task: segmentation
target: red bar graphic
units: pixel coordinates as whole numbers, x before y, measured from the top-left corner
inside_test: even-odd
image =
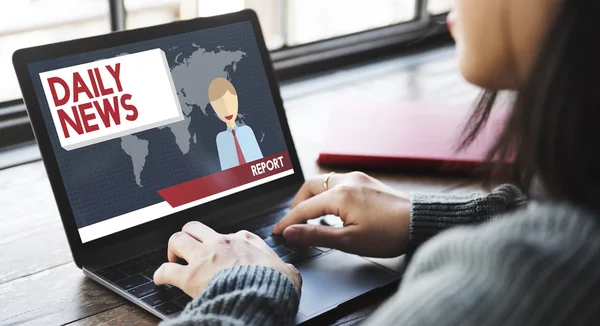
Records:
[[[180,206],[224,191],[292,169],[292,165],[287,151],[258,160],[257,160],[232,168],[173,186],[158,191],[159,195],[173,207]]]

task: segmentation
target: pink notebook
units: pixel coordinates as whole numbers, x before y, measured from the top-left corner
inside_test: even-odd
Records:
[[[500,108],[494,111],[488,123],[475,142],[469,148],[456,153],[457,147],[460,143],[462,130],[471,113],[472,107],[449,106],[417,101],[396,101],[378,104],[364,102],[333,109],[317,161],[321,166],[337,166],[349,168],[381,168],[411,171],[465,173],[477,172],[485,160],[488,151],[503,128],[507,110]]]

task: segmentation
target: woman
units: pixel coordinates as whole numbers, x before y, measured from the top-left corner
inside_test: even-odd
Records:
[[[370,177],[360,173],[330,176],[326,181],[321,176],[307,181],[294,200],[292,211],[273,229],[291,242],[331,247],[367,256],[393,257],[418,248],[397,293],[366,321],[366,325],[430,325],[463,324],[469,325],[600,324],[600,170],[597,166],[600,137],[600,47],[598,41],[600,0],[455,0],[454,12],[448,21],[456,41],[461,72],[468,81],[489,90],[513,90],[517,92],[512,115],[490,158],[514,161],[508,175],[516,186],[503,185],[484,197],[414,194],[407,199]],[[301,277],[293,266],[284,264],[257,236],[243,232],[233,235],[221,235],[197,222],[188,224],[169,240],[169,261],[183,256],[190,264],[186,266],[166,262],[155,274],[155,283],[172,283],[195,298],[180,317],[166,324],[278,325],[292,323],[298,306]],[[482,99],[466,132],[466,144],[473,140],[489,114],[495,95],[489,91]],[[327,213],[337,214],[345,221],[343,229],[297,224]],[[525,196],[517,189],[529,189]]]

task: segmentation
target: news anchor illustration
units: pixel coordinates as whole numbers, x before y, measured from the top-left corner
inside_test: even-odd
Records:
[[[227,129],[219,133],[216,138],[217,146],[221,169],[224,170],[259,159],[264,158],[253,131],[248,125],[237,126],[236,120],[238,113],[238,98],[237,93],[233,85],[228,79],[218,77],[214,79],[210,84],[208,90],[208,97],[212,107],[219,119],[226,123]]]

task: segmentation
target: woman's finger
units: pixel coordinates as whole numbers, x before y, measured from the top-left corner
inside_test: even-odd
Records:
[[[170,237],[168,244],[168,258],[169,262],[176,262],[178,257],[187,261],[191,258],[195,250],[200,250],[200,243],[194,238],[188,234],[184,232],[177,232]]]
[[[186,233],[196,239],[197,241],[204,242],[215,240],[219,235],[216,231],[202,223],[197,221],[195,221],[186,223],[182,229],[183,232]]]
[[[155,285],[161,285],[168,284],[173,285],[181,289],[185,284],[184,284],[186,272],[186,266],[174,263],[163,263],[155,272],[153,278]]]
[[[302,186],[294,198],[291,205],[292,209],[296,207],[299,203],[323,192],[335,186],[343,176],[338,174],[325,174],[309,178]],[[325,189],[325,181],[327,178],[327,189]]]
[[[281,234],[286,227],[295,224],[305,223],[307,220],[317,218],[329,214],[333,214],[335,215],[339,214],[339,201],[333,192],[324,192],[303,201],[294,208],[275,225],[273,229],[273,234]]]
[[[316,181],[315,177],[306,180],[305,182],[298,191],[294,197],[293,202],[292,200],[291,207],[292,209],[296,207],[299,203],[317,194],[317,193],[314,192],[316,191],[315,186]]]
[[[283,231],[283,235],[286,240],[294,244],[302,246],[314,246],[330,248],[343,250],[347,250],[347,239],[346,235],[353,230],[351,229],[357,226],[350,226],[341,228],[319,225],[314,225],[301,224],[297,225],[292,225],[288,227]]]

